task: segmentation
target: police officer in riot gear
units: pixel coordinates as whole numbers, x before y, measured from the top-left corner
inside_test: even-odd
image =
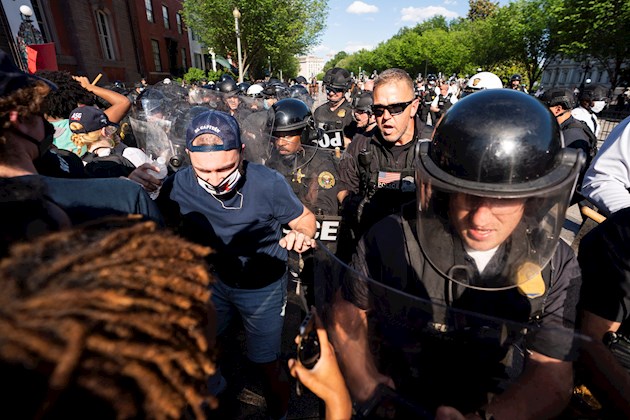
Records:
[[[271,156],[265,165],[280,172],[291,186],[295,194],[305,206],[315,214],[319,225],[318,231],[327,231],[319,237],[331,252],[335,252],[337,244],[336,236],[339,226],[337,194],[338,190],[338,175],[331,151],[319,147],[317,142],[323,133],[315,127],[310,110],[303,101],[293,98],[286,98],[275,103],[269,111],[266,125],[272,144]],[[307,291],[313,283],[313,261],[311,253],[299,255],[290,252],[288,263],[290,272],[298,283],[296,290],[297,296],[305,296],[305,311],[314,303],[314,294]]]
[[[576,357],[573,346],[572,334],[580,282],[580,271],[573,252],[559,237],[571,194],[584,159],[581,152],[563,147],[559,127],[551,114],[534,98],[505,88],[476,93],[456,103],[437,125],[432,141],[418,144],[418,154],[415,162],[416,200],[399,214],[386,217],[375,225],[361,239],[352,263],[356,270],[382,284],[431,301],[435,305],[431,320],[435,332],[424,340],[421,352],[405,354],[405,343],[398,341],[399,358],[409,357],[406,370],[373,371],[370,352],[349,351],[338,342],[333,342],[351,392],[358,401],[369,400],[378,383],[393,381],[397,392],[412,397],[428,410],[444,405],[453,406],[468,418],[548,418],[557,416],[569,402],[572,383],[572,362]],[[524,366],[516,366],[518,376],[504,389],[497,384],[506,374],[506,349],[497,341],[489,340],[473,345],[448,335],[456,320],[446,317],[438,304],[522,323],[533,322],[544,328],[554,328],[554,335],[536,334],[513,350],[525,358]],[[334,306],[344,310],[344,317],[337,321],[356,326],[352,331],[352,343],[367,343],[368,319],[363,323],[364,311],[379,313],[378,299],[366,299],[369,293],[364,282],[347,282],[341,289],[342,298]],[[489,393],[503,394],[489,400]],[[354,316],[351,310],[348,301],[355,305]]]
[[[338,198],[342,206],[342,216],[344,220],[344,237],[349,240],[347,249],[353,249],[353,244],[367,228],[385,216],[398,212],[402,204],[413,199],[415,192],[413,174],[414,146],[421,139],[428,139],[433,128],[425,126],[416,116],[420,101],[415,97],[413,81],[406,72],[400,69],[388,69],[380,74],[375,81],[371,110],[374,116],[377,126],[370,137],[356,136],[343,154],[339,163],[340,191]]]
[[[528,93],[524,86],[520,83],[522,82],[522,78],[520,74],[513,74],[510,79],[510,83],[508,87],[511,89],[520,91],[526,93]]]
[[[428,117],[430,114],[430,109],[431,105],[438,94],[436,90],[437,77],[433,74],[429,74],[426,79],[424,90],[420,94],[420,119],[423,123],[428,124]],[[432,121],[433,126],[437,121]]]
[[[216,88],[222,95],[222,98],[225,106],[222,110],[228,113],[238,121],[241,127],[245,118],[251,113],[242,103],[239,97],[242,92],[235,80],[231,78],[226,78],[226,79],[217,83]]]
[[[275,103],[269,111],[266,125],[273,144],[271,156],[266,165],[275,169],[284,175],[298,197],[315,215],[338,215],[338,203],[336,197],[338,190],[337,173],[331,151],[319,148],[317,142],[322,132],[315,128],[310,110],[304,102],[294,98],[286,98]]]
[[[353,99],[352,106],[352,114],[356,124],[356,128],[354,128],[354,132],[349,132],[348,135],[354,134],[352,140],[358,136],[369,137],[373,135],[376,128],[376,119],[372,111],[373,99],[373,93],[370,91],[360,93]]]
[[[442,83],[439,88],[441,93],[436,97],[432,103],[430,108],[432,119],[435,123],[443,116],[445,112],[449,110],[452,105],[457,102],[458,98],[451,93],[449,93],[449,85],[445,83]]]
[[[323,148],[333,149],[337,148],[341,150],[345,148],[344,135],[344,128],[352,123],[352,108],[345,96],[351,85],[351,76],[349,72],[342,68],[334,68],[327,71],[323,79],[323,84],[327,94],[328,101],[317,108],[314,112],[314,117],[317,127],[322,129],[325,133],[322,139],[319,140],[319,146]]]

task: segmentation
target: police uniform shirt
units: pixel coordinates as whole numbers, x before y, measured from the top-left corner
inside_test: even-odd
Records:
[[[575,308],[580,286],[580,270],[572,250],[561,241],[547,270],[544,294],[532,299],[527,297],[516,288],[499,291],[484,291],[465,288],[446,279],[428,264],[420,248],[415,231],[415,205],[409,204],[401,214],[388,216],[374,225],[360,240],[351,264],[360,273],[390,287],[433,302],[526,324],[534,311],[531,307],[544,308],[540,321],[542,327],[553,328],[554,335],[542,334],[526,338],[525,347],[558,360],[574,360],[576,356],[572,340],[572,329],[566,327],[575,323]],[[398,354],[392,357],[403,360],[410,357],[406,370],[391,372],[401,392],[414,392],[423,403],[452,405],[465,412],[471,411],[486,403],[486,392],[496,392],[496,378],[506,374],[502,361],[508,350],[499,342],[481,337],[473,338],[472,342],[452,340],[446,331],[455,326],[451,317],[444,317],[442,307],[429,305],[429,320],[446,328],[430,334],[426,329],[421,338],[417,335],[423,328],[413,323],[421,319],[422,306],[406,307],[406,312],[398,314],[396,307],[380,305],[378,293],[373,295],[363,281],[344,281],[342,289],[343,298],[369,311],[378,325],[374,327],[397,342]],[[459,238],[452,238],[450,248],[445,244],[444,258],[458,262],[464,261],[466,254]],[[419,353],[405,354],[405,339],[420,341],[423,350]],[[432,246],[437,246],[447,234],[450,239],[452,234],[442,229],[442,234],[436,234]],[[568,334],[558,334],[556,329],[564,329]]]
[[[320,106],[314,111],[313,116],[317,127],[323,129],[325,133],[324,138],[319,140],[319,146],[323,148],[329,148],[334,149],[335,147],[344,148],[343,134],[345,127],[351,125],[353,121],[352,112],[352,108],[349,102],[344,97],[342,104],[332,111],[328,102]]]
[[[339,190],[337,170],[330,150],[309,147],[299,151],[295,154],[290,156],[282,156],[274,150],[270,159],[266,162],[266,166],[278,171],[284,176],[291,186],[294,192],[303,204],[316,215],[327,215],[336,216],[338,212],[338,202],[336,197]]]

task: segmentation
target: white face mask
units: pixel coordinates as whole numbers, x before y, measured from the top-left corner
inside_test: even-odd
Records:
[[[241,177],[241,172],[237,168],[225,178],[216,186],[214,186],[197,176],[197,180],[199,185],[207,192],[215,196],[219,196],[224,195],[234,190],[237,184]]]
[[[604,101],[594,101],[592,106],[591,108],[592,112],[597,113],[601,112],[604,108],[606,104],[606,102]]]

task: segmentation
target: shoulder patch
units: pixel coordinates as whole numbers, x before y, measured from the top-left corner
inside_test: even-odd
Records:
[[[322,188],[326,189],[330,189],[334,186],[336,182],[335,178],[332,173],[331,173],[327,171],[322,171],[318,176],[318,183]]]

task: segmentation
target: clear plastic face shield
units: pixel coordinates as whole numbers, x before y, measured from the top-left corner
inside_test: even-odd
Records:
[[[429,142],[419,146],[420,151],[416,160],[417,208],[417,234],[422,251],[429,264],[445,278],[467,287],[486,290],[499,290],[526,286],[533,288],[540,287],[542,269],[548,264],[558,244],[561,230],[581,165],[580,159],[564,159],[552,178],[548,178],[538,186],[536,180],[525,185],[500,185],[462,180],[440,171],[428,155]]]

